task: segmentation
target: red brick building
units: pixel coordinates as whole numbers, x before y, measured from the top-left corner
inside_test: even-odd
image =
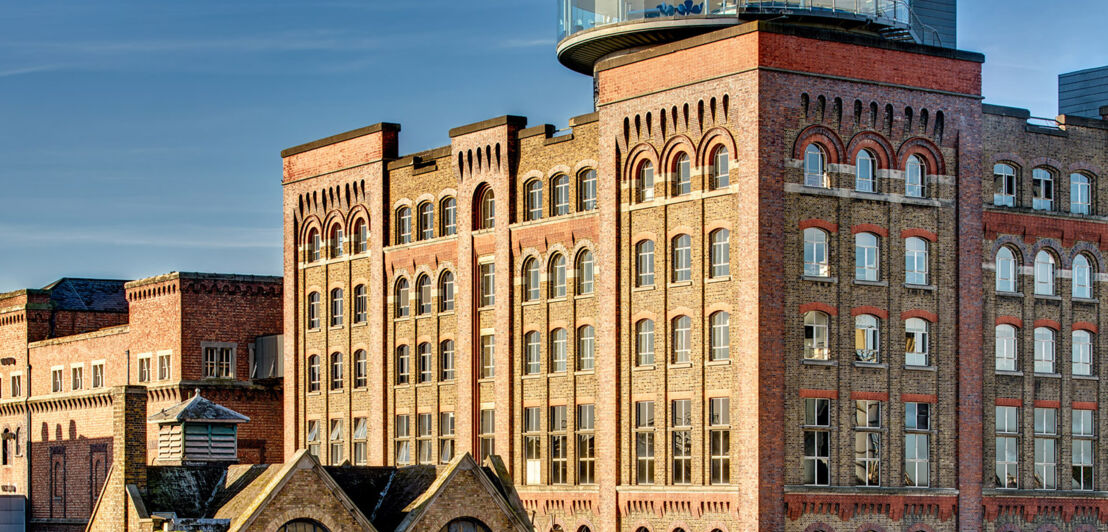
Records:
[[[237,457],[243,463],[279,463],[283,461],[280,365],[274,365],[282,326],[280,277],[175,273],[130,282],[65,278],[42,289],[27,289],[0,295],[0,442],[0,488],[4,494],[28,497],[27,520],[32,530],[83,530],[113,464],[112,387],[131,385],[144,393],[149,416],[190,397],[197,390],[251,418],[239,427]],[[152,429],[147,445],[156,448],[158,431]]]

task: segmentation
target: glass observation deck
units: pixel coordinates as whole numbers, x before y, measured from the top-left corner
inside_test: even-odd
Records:
[[[911,10],[910,0],[789,0],[767,1],[739,0],[558,0],[558,58],[566,67],[591,75],[594,64],[605,55],[624,49],[659,44],[755,19],[784,17],[863,31],[895,40],[926,42],[919,34],[927,33]]]

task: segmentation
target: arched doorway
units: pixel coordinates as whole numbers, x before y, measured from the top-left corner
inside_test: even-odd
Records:
[[[307,519],[297,519],[288,522],[279,528],[277,532],[330,532],[325,526],[313,520]]]
[[[474,518],[466,517],[453,520],[443,527],[442,532],[492,532],[483,522]]]

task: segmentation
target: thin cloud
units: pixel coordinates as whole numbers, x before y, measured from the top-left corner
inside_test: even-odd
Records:
[[[502,48],[530,48],[544,46],[552,46],[555,44],[553,40],[547,39],[508,39],[501,42],[499,46]]]
[[[258,53],[305,51],[361,51],[379,48],[383,44],[375,39],[348,36],[322,32],[317,34],[286,34],[198,39],[159,39],[103,41],[56,42],[40,41],[11,42],[3,43],[0,47],[19,49],[30,51],[72,53],[77,54],[118,55],[173,53],[187,52]]]
[[[53,71],[61,69],[62,65],[38,65],[40,66],[35,66],[11,69],[7,70],[0,70],[0,78],[23,75],[41,72]]]
[[[282,244],[281,231],[276,229],[246,227],[210,229],[203,234],[197,234],[199,228],[177,227],[159,228],[158,234],[141,233],[136,231],[114,227],[88,227],[70,230],[12,225],[0,225],[0,240],[9,245],[22,245],[30,247],[76,244],[128,247],[192,248],[197,249],[280,249]]]

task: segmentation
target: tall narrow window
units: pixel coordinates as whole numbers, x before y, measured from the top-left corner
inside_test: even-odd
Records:
[[[367,418],[363,417],[353,418],[354,429],[352,439],[353,457],[353,465],[358,466],[365,466],[367,463],[367,435],[368,433]]]
[[[654,401],[637,401],[635,405],[635,448],[636,470],[636,483],[645,485],[654,484],[655,462],[655,453],[654,446],[655,434]]]
[[[672,243],[673,264],[672,269],[672,282],[683,282],[691,280],[691,237],[688,235],[679,235],[673,238]]]
[[[491,187],[485,186],[480,194],[477,212],[478,218],[477,229],[481,230],[494,228],[495,224],[495,200],[494,193]]]
[[[312,292],[308,295],[307,308],[307,325],[308,329],[318,329],[320,326],[320,296],[319,292]]]
[[[636,328],[636,361],[638,366],[649,366],[654,364],[654,321],[647,319],[637,321]]]
[[[344,445],[343,441],[344,433],[343,419],[332,419],[330,422],[330,433],[329,437],[330,443],[330,461],[331,465],[341,465],[344,459]]]
[[[730,185],[729,174],[729,155],[726,147],[720,146],[713,152],[712,159],[712,165],[710,169],[710,189],[715,190],[725,188]]]
[[[681,154],[678,158],[674,166],[674,174],[673,195],[676,196],[686,195],[691,193],[691,162],[687,154]]]
[[[539,373],[541,361],[541,340],[538,332],[533,331],[526,334],[524,338],[524,352],[525,356],[524,365],[524,375],[535,375]]]
[[[442,200],[440,204],[441,212],[441,235],[448,236],[456,234],[456,225],[457,219],[456,214],[456,201],[453,197],[449,197]]]
[[[316,392],[320,391],[321,380],[320,375],[320,363],[318,355],[312,355],[308,357],[307,369],[308,385],[308,392]]]
[[[1015,207],[1016,188],[1015,169],[1009,165],[1005,164],[996,164],[994,167],[994,196],[993,201],[994,205],[998,206]]]
[[[1072,475],[1071,490],[1093,490],[1094,439],[1093,411],[1085,409],[1073,409],[1072,414]]]
[[[1086,215],[1091,213],[1092,198],[1091,193],[1091,186],[1089,178],[1083,174],[1075,173],[1070,175],[1070,202],[1070,213]]]
[[[427,383],[431,382],[433,378],[434,367],[431,343],[424,342],[417,345],[418,365],[418,383]]]
[[[556,253],[550,262],[550,267],[548,271],[548,280],[550,295],[551,298],[562,298],[566,296],[566,280],[565,259],[563,255]]]
[[[439,453],[439,463],[443,464],[447,464],[453,459],[454,453],[455,420],[454,412],[440,412],[439,417],[439,432],[440,436]]]
[[[368,225],[364,219],[358,219],[355,223],[353,236],[354,240],[353,245],[353,253],[365,253],[368,249]]]
[[[525,184],[526,212],[525,219],[529,221],[541,219],[543,215],[542,183],[539,179],[533,179]]]
[[[729,264],[729,230],[725,229],[718,229],[710,233],[710,253],[709,262],[710,266],[709,271],[710,277],[716,279],[727,277],[730,273]]]
[[[454,275],[448,271],[442,274],[439,281],[439,312],[449,312],[454,310]]]
[[[1072,263],[1072,297],[1077,298],[1092,299],[1092,270],[1090,266],[1090,262],[1084,254],[1078,254],[1074,259]]]
[[[1051,172],[1042,168],[1035,168],[1032,173],[1032,208],[1036,210],[1053,210],[1054,189],[1053,176]]]
[[[495,340],[493,335],[488,334],[480,336],[480,341],[479,378],[486,379],[495,377]]]
[[[525,262],[522,271],[523,293],[523,301],[528,302],[537,301],[540,296],[540,281],[538,263],[536,259],[532,258],[528,258]]]
[[[430,278],[426,275],[421,275],[416,282],[416,315],[427,315],[431,313],[432,307],[432,294]]]
[[[1017,265],[1014,254],[1009,247],[1003,246],[997,252],[995,262],[996,288],[996,292],[1004,292],[1013,293],[1017,291]]]
[[[855,473],[855,484],[862,486],[881,486],[880,468],[882,435],[881,428],[881,402],[870,400],[855,400],[855,442],[854,451]]]
[[[729,332],[729,313],[722,311],[714,312],[710,317],[710,349],[709,356],[711,361],[723,361],[729,359],[729,347],[730,343]]]
[[[930,421],[931,415],[929,403],[905,402],[905,411],[904,481],[906,486],[915,487],[929,487],[930,468],[929,451]]]
[[[805,149],[804,164],[805,186],[822,188],[826,188],[829,186],[825,170],[825,157],[824,152],[821,147],[815,144],[811,144]]]
[[[575,275],[576,285],[576,295],[582,295],[592,294],[594,290],[594,262],[593,255],[589,250],[584,250],[578,257]]]
[[[343,389],[344,379],[344,370],[343,357],[342,353],[337,352],[331,354],[330,375],[330,390],[339,390]]]
[[[570,195],[569,178],[565,175],[558,175],[552,181],[552,215],[559,216],[569,214],[570,204]]]
[[[691,345],[691,319],[687,316],[680,316],[673,319],[671,325],[672,329],[671,358],[671,363],[678,364],[682,364],[690,362]]]
[[[320,260],[321,256],[321,250],[322,246],[321,237],[319,231],[312,229],[309,233],[307,240],[307,262],[314,262]]]
[[[804,358],[810,360],[829,360],[828,316],[824,312],[812,311],[805,314],[804,319]]]
[[[401,385],[410,383],[411,379],[411,355],[409,345],[401,345],[396,348],[396,384]]]
[[[673,484],[691,484],[692,470],[692,451],[691,432],[692,418],[691,399],[672,400],[671,417],[671,424],[672,428],[671,435],[671,466],[672,476],[671,480]]]
[[[597,176],[596,171],[591,169],[583,172],[578,176],[578,211],[590,211],[596,209],[597,187]]]
[[[1034,281],[1035,285],[1034,292],[1037,295],[1054,295],[1055,260],[1052,254],[1044,250],[1040,250],[1036,256],[1034,266]]]
[[[411,465],[412,461],[411,453],[410,428],[410,419],[409,415],[396,415],[395,436],[396,440],[395,445],[395,462],[397,466]]]
[[[357,350],[354,354],[354,388],[363,388],[367,386],[368,379],[367,352],[363,350]]]
[[[879,281],[879,238],[876,234],[865,232],[855,234],[855,260],[856,264],[855,279],[862,281]]]
[[[491,409],[482,409],[480,412],[480,421],[478,433],[479,441],[479,452],[482,461],[489,456],[495,454],[495,410]]]
[[[594,369],[595,351],[595,334],[593,326],[588,325],[578,328],[577,348],[578,370],[583,371],[590,371]]]
[[[540,434],[541,428],[539,407],[525,407],[523,413],[522,441],[524,460],[524,485],[540,485],[542,468],[541,457],[541,447]]]
[[[440,343],[441,381],[452,381],[455,377],[455,349],[453,340],[445,340]]]
[[[830,400],[822,398],[804,398],[805,412],[803,438],[803,457],[802,461],[803,481],[805,485],[830,485]]]
[[[417,451],[418,463],[423,464],[430,464],[434,463],[433,430],[432,423],[432,414],[428,413],[421,413],[417,415]]]
[[[654,242],[651,240],[642,240],[636,244],[636,286],[641,287],[654,286]]]
[[[577,406],[577,415],[576,420],[577,434],[576,447],[578,463],[577,478],[579,484],[595,484],[595,409],[593,404],[582,404]]]
[[[924,286],[928,284],[929,280],[929,275],[928,242],[922,238],[914,237],[910,237],[905,240],[905,281],[907,284]]]
[[[880,356],[880,336],[879,321],[877,317],[867,314],[861,314],[855,317],[855,361],[865,363],[878,363],[881,361]]]
[[[709,398],[709,436],[710,484],[728,484],[730,480],[730,409],[728,397]]]
[[[1017,357],[1016,329],[1011,325],[1006,324],[996,325],[995,332],[995,369],[998,371],[1015,371],[1017,367],[1016,361]]]
[[[558,405],[549,407],[550,457],[550,484],[567,484],[568,475],[567,422],[566,405]]]
[[[368,296],[366,286],[359,284],[354,288],[354,323],[366,323],[368,318]]]
[[[489,307],[495,305],[495,263],[491,262],[478,264],[478,270],[480,285],[480,292],[479,307]]]
[[[1087,376],[1092,375],[1093,347],[1091,333],[1084,330],[1076,330],[1072,332],[1072,365],[1071,370],[1073,375]]]
[[[398,208],[397,213],[396,226],[397,244],[409,244],[412,240],[411,227],[411,209],[406,206]]]
[[[855,190],[862,192],[876,192],[875,168],[874,159],[868,150],[861,150],[856,157],[856,169]]]
[[[567,334],[565,329],[561,328],[557,328],[550,333],[550,355],[551,371],[557,373],[564,373],[567,368]]]
[[[308,452],[318,459],[320,452],[320,422],[317,420],[308,420],[306,438],[308,445]]]
[[[654,170],[651,162],[645,162],[639,169],[637,183],[637,199],[640,203],[654,200],[654,191],[655,187],[654,180]]]
[[[331,258],[338,258],[343,256],[344,252],[344,236],[342,227],[337,224],[332,227],[329,239],[329,254]]]
[[[1051,408],[1034,408],[1034,471],[1035,489],[1045,489],[1050,490],[1057,489],[1057,454],[1056,450],[1057,424],[1057,409]]]
[[[394,292],[395,304],[395,318],[404,318],[410,316],[409,286],[406,279],[402,278],[397,281]]]
[[[420,240],[428,240],[434,238],[434,206],[429,202],[424,202],[418,206],[418,228]]]
[[[1037,327],[1034,331],[1034,369],[1035,373],[1051,374],[1055,372],[1055,334],[1053,330],[1045,327]]]
[[[344,299],[343,290],[340,288],[336,288],[331,290],[331,314],[330,323],[331,327],[341,326],[343,323],[344,305]]]
[[[916,197],[920,198],[925,197],[927,193],[926,186],[926,166],[923,160],[918,156],[914,155],[908,158],[905,179],[905,195],[909,197]]]
[[[905,334],[906,338],[905,355],[905,365],[922,367],[930,365],[929,354],[929,331],[930,323],[920,318],[909,318],[905,323]]]
[[[804,276],[811,277],[828,277],[830,273],[827,242],[828,236],[826,232],[820,229],[814,228],[807,228],[803,230],[804,246]]]

